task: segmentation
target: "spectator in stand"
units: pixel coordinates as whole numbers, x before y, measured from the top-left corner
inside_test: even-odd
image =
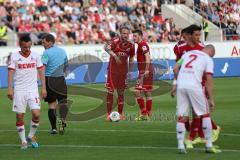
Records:
[[[0,20],[0,46],[7,46],[7,36],[8,32],[7,27],[4,22],[1,22]]]
[[[150,41],[153,42],[161,42],[164,26],[168,26],[168,31],[166,36],[174,37],[172,28],[178,29],[174,25],[166,23],[160,12],[161,11],[160,7],[153,3],[145,2],[138,0],[131,1],[125,0],[110,1],[104,0],[78,1],[71,1],[67,0],[61,1],[33,0],[27,0],[26,2],[11,0],[13,1],[3,1],[0,6],[1,17],[5,17],[7,25],[20,36],[26,32],[31,32],[32,36],[35,40],[40,39],[44,32],[49,32],[56,35],[56,44],[67,44],[98,43],[103,43],[111,37],[111,35],[115,35],[119,30],[119,24],[123,22],[129,23],[136,29],[140,28],[145,25],[147,26],[143,30],[144,33],[149,33]],[[94,32],[94,37],[90,36],[92,32]],[[94,31],[91,31],[93,27]],[[34,44],[37,44],[34,40]]]
[[[220,26],[220,18],[218,13],[219,12],[215,10],[213,14],[212,12],[211,19],[211,20],[215,25]]]

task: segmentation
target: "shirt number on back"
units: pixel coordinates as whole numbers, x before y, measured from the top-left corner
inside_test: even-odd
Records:
[[[192,54],[192,55],[189,56],[191,60],[187,63],[186,62],[185,68],[192,68],[192,62],[193,62],[197,59],[197,55]]]

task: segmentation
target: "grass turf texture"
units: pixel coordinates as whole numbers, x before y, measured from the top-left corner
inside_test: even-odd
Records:
[[[85,122],[69,122],[64,135],[55,135],[53,136],[49,134],[50,125],[47,116],[47,104],[42,102],[41,122],[37,135],[40,148],[36,149],[29,148],[28,150],[22,151],[19,147],[19,140],[15,126],[15,115],[11,110],[11,103],[7,98],[7,89],[0,89],[0,128],[0,160],[19,160],[34,159],[38,160],[51,159],[63,160],[68,159],[82,159],[93,160],[98,159],[109,160],[107,159],[120,160],[126,159],[135,160],[178,159],[220,160],[233,159],[237,159],[240,155],[240,129],[239,124],[240,118],[239,114],[240,94],[240,78],[223,78],[214,80],[215,84],[214,88],[216,109],[212,116],[215,121],[221,126],[222,130],[220,138],[215,144],[220,146],[223,152],[215,155],[204,154],[204,145],[195,145],[195,149],[188,150],[188,154],[184,155],[177,154],[177,145],[175,131],[175,100],[170,97],[169,93],[164,94],[153,98],[153,106],[154,120],[149,122],[136,122],[129,120],[116,123],[110,123],[105,121],[105,115],[100,118]],[[85,112],[100,104],[102,100],[81,96],[70,96],[75,105],[71,107],[72,112]],[[133,118],[139,111],[137,105],[133,106],[125,105],[125,113]],[[28,132],[30,120],[30,115],[28,111],[25,119],[26,129]],[[88,85],[87,87],[102,90],[104,85],[100,84],[98,85]]]

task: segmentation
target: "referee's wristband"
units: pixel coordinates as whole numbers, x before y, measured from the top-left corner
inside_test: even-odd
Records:
[[[174,79],[172,85],[177,85],[177,81],[178,80]]]

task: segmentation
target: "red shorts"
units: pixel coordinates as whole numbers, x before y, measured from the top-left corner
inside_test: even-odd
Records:
[[[127,78],[127,74],[118,74],[108,73],[106,85],[106,88],[109,89],[113,90],[116,89],[125,89],[127,86],[126,80]]]
[[[137,80],[135,88],[137,90],[147,91],[151,91],[152,90],[153,82],[153,73],[150,72],[148,76],[149,77],[144,77],[143,74],[139,74]]]

